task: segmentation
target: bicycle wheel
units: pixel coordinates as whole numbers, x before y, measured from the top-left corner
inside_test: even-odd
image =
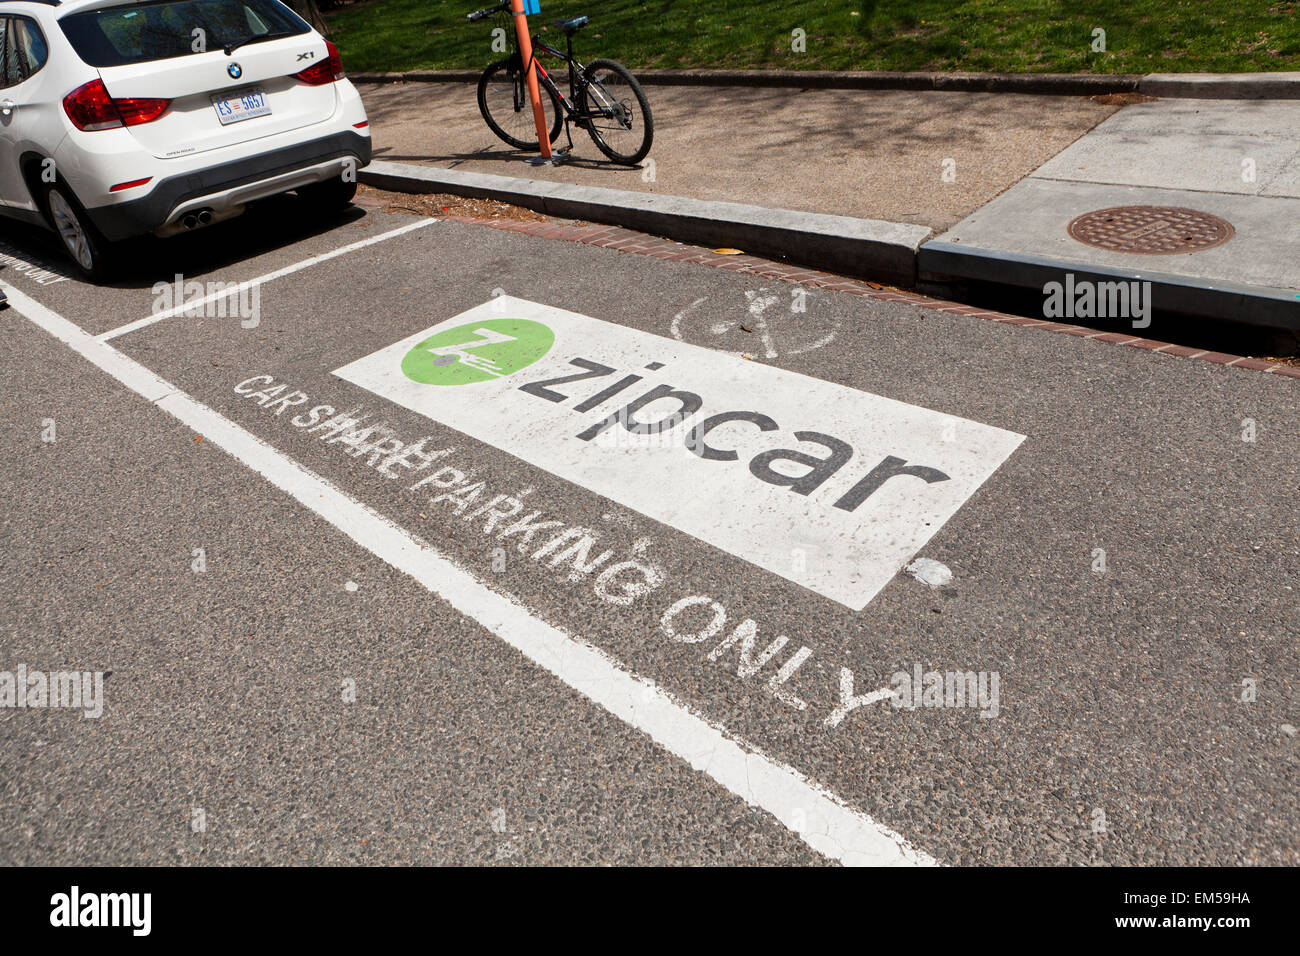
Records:
[[[479,81],[477,95],[480,111],[488,126],[496,136],[516,149],[531,151],[540,151],[533,111],[520,58],[516,56],[495,63],[486,68]],[[544,110],[550,123],[550,141],[554,142],[559,136],[564,120],[554,88],[539,77],[539,86]]]
[[[649,153],[653,138],[653,118],[648,101],[640,85],[626,68],[611,59],[597,59],[585,69],[578,92],[579,110],[585,117],[583,122],[598,149],[614,162],[626,165],[637,165]]]

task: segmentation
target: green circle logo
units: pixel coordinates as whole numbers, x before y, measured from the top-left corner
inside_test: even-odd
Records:
[[[452,386],[476,383],[507,376],[532,364],[547,354],[554,342],[554,334],[548,327],[538,322],[519,318],[481,320],[438,332],[414,346],[401,361],[402,372],[412,380],[426,385]]]

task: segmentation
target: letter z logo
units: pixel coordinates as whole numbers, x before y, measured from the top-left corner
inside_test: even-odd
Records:
[[[401,372],[411,380],[425,385],[446,386],[471,384],[504,377],[530,365],[547,354],[554,342],[554,334],[545,324],[523,319],[489,319],[445,329],[415,345],[401,361]]]

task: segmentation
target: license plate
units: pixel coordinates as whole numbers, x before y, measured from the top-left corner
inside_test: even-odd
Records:
[[[225,125],[271,114],[271,110],[262,91],[256,87],[229,93],[212,96],[212,102],[220,123]]]

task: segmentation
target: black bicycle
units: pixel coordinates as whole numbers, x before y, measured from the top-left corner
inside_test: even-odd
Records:
[[[598,59],[585,66],[573,57],[573,35],[589,23],[590,17],[582,16],[554,23],[566,36],[566,51],[561,51],[532,36],[533,57],[552,144],[557,140],[563,126],[571,150],[570,122],[588,132],[598,149],[613,162],[637,166],[649,153],[653,137],[653,120],[649,104],[640,84],[624,66],[610,59]],[[477,94],[481,113],[492,132],[517,150],[540,151],[533,109],[528,95],[526,66],[520,54],[515,32],[507,17],[507,32],[515,49],[511,56],[487,67],[479,80]],[[569,77],[569,98],[565,97],[537,57],[538,52],[566,61]],[[473,21],[510,13],[511,0],[503,0],[496,6],[469,13],[466,19]]]

